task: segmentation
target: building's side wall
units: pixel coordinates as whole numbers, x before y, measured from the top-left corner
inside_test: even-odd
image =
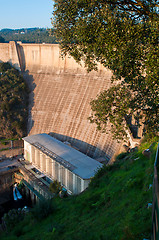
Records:
[[[10,57],[9,50],[9,44],[7,43],[0,43],[0,62],[5,62],[9,61]]]
[[[12,41],[8,43],[0,43],[0,62],[8,62],[13,66],[19,70],[20,70],[20,66],[18,54],[17,48],[17,44],[13,41]]]
[[[31,163],[32,161],[31,147],[31,146],[28,142],[24,141],[24,158]]]
[[[12,187],[14,182],[13,180],[14,172],[16,170],[7,170],[2,172],[1,171],[0,178],[0,206],[6,202],[10,201],[12,198],[13,191]]]

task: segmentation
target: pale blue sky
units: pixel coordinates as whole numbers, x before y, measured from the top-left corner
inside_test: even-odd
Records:
[[[24,28],[30,28],[34,27],[45,28],[50,28],[51,26],[51,22],[50,18],[52,17],[53,7],[53,1],[51,0],[0,0],[0,29],[7,28],[15,29]]]

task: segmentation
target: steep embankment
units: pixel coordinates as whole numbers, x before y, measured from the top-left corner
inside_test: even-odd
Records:
[[[89,187],[85,192],[79,195],[64,199],[55,198],[52,203],[53,205],[53,212],[46,218],[44,213],[50,213],[51,209],[47,209],[48,204],[45,204],[33,211],[33,215],[28,215],[23,222],[18,222],[10,235],[7,234],[1,238],[7,240],[22,239],[37,240],[41,239],[46,240],[50,240],[54,239],[59,240],[100,240],[104,239],[113,240],[136,240],[150,239],[151,229],[151,214],[152,208],[147,204],[152,202],[153,166],[157,144],[152,144],[149,142],[142,145],[138,152],[135,152],[118,156],[118,160],[113,165],[105,167],[96,174]],[[142,156],[142,151],[150,146],[151,153],[151,157],[149,158]]]

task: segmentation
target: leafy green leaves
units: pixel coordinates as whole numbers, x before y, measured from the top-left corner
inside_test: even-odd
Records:
[[[140,123],[145,125],[145,132],[149,133],[158,134],[159,128],[158,118],[159,112],[159,85],[158,72],[159,66],[158,61],[159,51],[158,44],[159,34],[158,15],[155,1],[145,1],[141,0],[133,1],[130,0],[126,1],[111,1],[95,0],[91,1],[79,0],[73,0],[67,1],[55,0],[54,8],[53,25],[55,29],[55,33],[57,38],[60,42],[62,53],[72,55],[77,62],[84,61],[86,67],[88,71],[97,70],[97,61],[113,71],[113,81],[120,81],[120,85],[115,83],[113,87],[99,95],[91,104],[93,113],[89,120],[97,124],[98,129],[105,131],[108,121],[112,124],[112,131],[115,137],[119,136],[121,138],[126,136],[126,130],[125,119],[129,116],[134,116]]]
[[[99,130],[101,130],[106,131],[107,127],[107,124],[110,123],[112,128],[108,130],[112,132],[115,138],[116,137],[121,138],[125,135],[126,135],[123,129],[125,125],[125,117],[132,103],[131,102],[133,98],[132,98],[130,93],[124,85],[121,87],[119,83],[118,85],[114,86],[107,90],[101,93],[96,99],[91,102],[91,107],[94,114],[89,118],[92,123],[96,123]]]
[[[26,85],[22,77],[17,70],[11,67],[9,63],[0,63],[0,120],[1,118],[0,127],[0,137],[22,137],[26,130],[27,112],[27,100],[28,96],[27,94],[28,90]]]

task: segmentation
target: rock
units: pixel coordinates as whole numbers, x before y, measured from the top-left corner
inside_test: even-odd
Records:
[[[59,197],[62,198],[67,197],[67,191],[63,189],[63,191],[62,189],[59,193]]]
[[[151,183],[149,186],[149,189],[151,189],[153,185]]]
[[[130,148],[129,146],[125,145],[123,145],[124,151],[129,152]]]
[[[152,208],[152,203],[148,203],[147,206],[148,210],[150,208]]]
[[[142,153],[144,156],[150,158],[151,154],[151,153],[150,149],[145,149]]]
[[[138,150],[138,149],[137,145],[136,147],[130,149],[130,152],[134,152]]]

